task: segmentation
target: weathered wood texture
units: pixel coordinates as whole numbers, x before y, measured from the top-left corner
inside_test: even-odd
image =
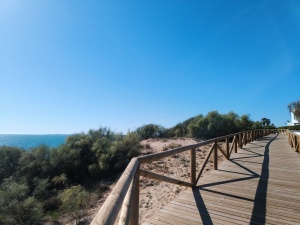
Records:
[[[139,163],[137,159],[135,157],[129,164],[126,168],[116,185],[111,193],[107,198],[105,202],[96,215],[91,223],[93,225],[114,224],[116,218],[119,212],[130,185],[134,176],[135,176],[136,172],[139,167]]]
[[[258,140],[248,144],[231,155],[230,160],[225,160],[218,166],[218,170],[214,170],[206,174],[199,182],[196,188],[187,190],[179,194],[172,202],[156,212],[153,217],[144,223],[145,225],[154,224],[256,224],[300,224],[300,215],[299,211],[300,203],[300,155],[291,149],[288,142],[288,136],[281,134],[277,136],[274,134],[261,138],[265,131],[261,135],[249,134],[248,140],[254,138]],[[297,143],[289,143],[293,145],[297,145]],[[293,142],[292,137],[289,142]]]

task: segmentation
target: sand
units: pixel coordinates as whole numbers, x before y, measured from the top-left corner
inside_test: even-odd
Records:
[[[141,177],[140,182],[140,224],[144,222],[148,218],[155,214],[155,212],[163,207],[171,201],[177,195],[182,191],[187,189],[189,187],[186,187]],[[188,182],[190,181],[190,152],[186,150],[186,152],[178,154],[147,164],[141,165],[141,169],[149,171]],[[198,143],[200,141],[189,138],[179,138],[177,139],[154,139],[142,140],[141,145],[143,146],[142,155],[157,153],[174,148]],[[209,145],[197,149],[196,154],[197,162],[196,172],[198,172],[210,147]],[[109,193],[109,191],[105,193],[104,197],[100,199],[95,207],[90,210],[89,220],[91,221],[105,200]],[[213,165],[212,157],[210,158],[206,167],[204,170],[203,175],[212,169]],[[218,161],[222,161],[224,158],[220,153]],[[110,186],[112,191],[114,184]]]

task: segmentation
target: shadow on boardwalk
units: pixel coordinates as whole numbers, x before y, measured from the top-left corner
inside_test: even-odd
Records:
[[[234,179],[215,182],[211,183],[207,183],[203,185],[198,186],[193,189],[193,194],[202,223],[209,225],[213,224],[213,221],[204,201],[202,197],[201,193],[208,192],[222,196],[229,197],[250,202],[253,202],[253,209],[250,218],[250,224],[266,224],[266,208],[267,194],[269,174],[269,151],[270,145],[274,140],[277,136],[274,137],[266,137],[260,140],[262,141],[266,140],[266,145],[259,145],[252,143],[253,148],[259,148],[264,147],[264,152],[258,153],[249,149],[243,149],[247,151],[253,155],[251,156],[242,157],[231,159],[230,158],[230,162],[239,167],[243,169],[246,173],[234,172],[235,171],[220,170],[220,171],[242,175],[248,175],[244,177]],[[236,195],[232,193],[227,193],[220,191],[215,190],[209,187],[237,182],[254,179],[256,179],[259,178],[258,184],[256,190],[254,199],[240,196]],[[245,159],[255,158],[253,157],[263,157],[263,160],[261,168],[261,173],[259,174],[244,166],[238,160]]]

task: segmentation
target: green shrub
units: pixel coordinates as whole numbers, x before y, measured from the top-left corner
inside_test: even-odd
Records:
[[[152,138],[160,138],[164,136],[165,132],[166,129],[161,126],[154,124],[146,124],[148,125],[144,125],[138,128],[137,128],[135,132],[139,135],[142,140]]]
[[[77,186],[73,186],[67,189],[66,189],[59,194],[59,198],[62,204],[61,205],[61,209],[66,213],[71,214],[74,219],[75,219],[76,223],[77,224],[81,218],[82,218],[87,214],[86,210],[89,205],[88,206],[89,200],[89,194],[79,185]]]

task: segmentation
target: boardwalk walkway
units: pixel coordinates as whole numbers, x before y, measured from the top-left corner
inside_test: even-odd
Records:
[[[238,149],[238,153],[233,153],[230,160],[226,160],[221,163],[218,170],[212,171],[199,180],[197,188],[193,189],[189,189],[179,194],[171,203],[167,205],[146,222],[142,224],[178,224],[182,225],[201,224],[287,224],[300,224],[300,156],[288,145],[287,138],[283,133],[277,136],[273,134],[247,144],[243,149]]]

